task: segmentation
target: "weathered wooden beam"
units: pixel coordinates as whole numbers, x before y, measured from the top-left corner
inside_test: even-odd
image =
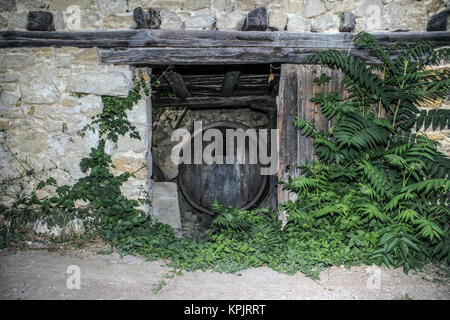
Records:
[[[184,99],[190,95],[182,76],[178,73],[171,71],[164,74],[165,79],[167,80],[171,87],[172,91],[176,96],[176,97],[180,99]]]
[[[213,31],[201,30],[197,31],[181,30],[130,30],[128,31],[86,31],[82,32],[10,31],[0,32],[0,48],[13,47],[61,47],[65,46],[84,47],[99,47],[102,61],[106,63],[125,64],[183,65],[196,64],[229,64],[290,63],[294,64],[305,63],[308,55],[330,49],[334,49],[352,54],[372,63],[378,62],[367,50],[355,47],[353,40],[354,34],[348,33],[326,34],[282,31],[276,32],[250,31]],[[380,41],[381,46],[385,47],[399,41],[411,44],[424,40],[432,41],[436,47],[450,46],[450,31],[437,31],[435,32],[418,32],[376,33],[372,34]]]
[[[247,107],[251,105],[266,105],[275,104],[275,98],[271,96],[250,96],[228,97],[223,97],[215,96],[213,97],[188,97],[183,100],[177,98],[167,97],[154,99],[152,102],[152,107],[187,107],[191,109],[225,108],[232,108]]]
[[[101,61],[105,63],[135,65],[141,64],[164,65],[195,65],[200,64],[204,65],[229,64],[257,64],[280,63],[303,64],[308,62],[307,59],[310,54],[317,53],[326,49],[298,48],[248,47],[242,47],[234,48],[230,47],[228,48],[137,48],[122,50],[100,50]],[[369,63],[378,63],[377,59],[364,50],[350,49],[339,49],[339,50],[359,57]]]
[[[238,84],[241,73],[240,71],[231,71],[226,73],[223,80],[222,89],[222,95],[228,97],[233,95],[233,93],[236,88]]]
[[[343,33],[329,34],[281,31],[275,32],[251,31],[219,31],[197,30],[143,30],[105,31],[54,32],[38,31],[0,31],[0,47],[60,47],[64,46],[109,48],[158,47],[190,48],[253,47],[298,48],[327,48],[344,49],[355,48],[353,41],[354,33]],[[450,45],[450,31],[436,31],[434,32],[410,32],[372,33],[384,47],[396,42],[416,43],[421,40],[434,41],[437,47]]]

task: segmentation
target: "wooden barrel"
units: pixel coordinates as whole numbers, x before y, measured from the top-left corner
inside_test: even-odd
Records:
[[[269,177],[260,174],[261,164],[249,164],[248,158],[249,144],[248,138],[246,138],[246,160],[244,164],[237,164],[236,140],[235,143],[235,159],[234,164],[226,164],[223,158],[223,164],[193,164],[193,147],[194,143],[190,143],[192,159],[191,164],[185,164],[183,163],[179,165],[178,183],[181,191],[186,199],[193,207],[202,212],[213,216],[217,214],[211,210],[212,203],[216,200],[223,205],[246,209],[253,207],[261,201],[266,194],[269,182]],[[222,121],[203,127],[202,131],[212,128],[221,130],[223,136],[224,156],[225,158],[226,134],[226,129],[240,129],[247,130],[248,128],[240,124],[226,121]],[[203,150],[211,141],[203,142]],[[190,141],[193,141],[193,134]]]

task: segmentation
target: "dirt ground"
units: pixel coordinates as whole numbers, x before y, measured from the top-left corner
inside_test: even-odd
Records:
[[[350,268],[334,267],[321,272],[320,281],[313,280],[300,273],[292,276],[278,273],[266,267],[250,269],[234,274],[225,274],[208,271],[185,272],[181,275],[173,275],[168,267],[161,262],[149,262],[139,257],[127,256],[120,258],[118,254],[100,255],[85,249],[76,249],[54,252],[35,248],[31,250],[0,251],[0,299],[166,299],[175,300],[182,299],[195,300],[200,299],[223,300],[306,299],[362,299],[366,300],[379,299],[433,299],[446,300],[450,299],[450,284],[447,277],[437,273],[434,269],[427,272],[404,274],[401,269],[390,269],[365,266]],[[75,269],[79,270],[80,288],[76,288]]]

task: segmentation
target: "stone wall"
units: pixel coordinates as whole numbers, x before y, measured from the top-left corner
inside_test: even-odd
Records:
[[[263,6],[268,9],[269,27],[279,30],[325,32],[338,32],[341,25],[341,13],[352,13],[345,16],[344,29],[350,24],[354,26],[356,32],[363,30],[372,31],[396,31],[400,30],[425,31],[430,17],[448,6],[448,0],[189,0],[183,1],[175,0],[13,0],[2,0],[0,4],[0,30],[26,30],[28,11],[45,10],[53,13],[54,26],[57,31],[86,30],[112,30],[135,29],[136,24],[133,18],[133,10],[138,7],[147,10],[151,8],[159,12],[161,29],[214,30],[237,30],[242,27],[246,14],[257,6]]]
[[[21,168],[19,163],[11,156],[11,152],[37,170],[58,166],[58,170],[53,171],[52,175],[60,185],[73,183],[75,179],[84,176],[79,167],[80,160],[88,155],[91,148],[98,145],[99,135],[87,129],[85,138],[77,134],[86,124],[91,122],[91,117],[103,111],[101,95],[125,97],[133,86],[133,71],[130,67],[101,65],[96,48],[85,49],[69,48],[28,48],[24,49],[0,49],[0,162],[2,167],[0,178],[13,175]],[[106,147],[113,160],[117,173],[136,170],[149,161],[146,157],[151,134],[149,126],[147,101],[141,100],[133,110],[128,113],[129,118],[142,137],[141,141],[122,136],[117,143],[108,143]],[[133,198],[148,192],[147,173],[144,168],[136,174],[136,178],[131,178],[123,188],[124,193]]]

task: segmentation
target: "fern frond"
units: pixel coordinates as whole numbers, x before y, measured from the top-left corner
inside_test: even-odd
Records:
[[[412,222],[418,218],[419,216],[419,215],[415,210],[411,209],[407,209],[405,210],[404,210],[395,217],[396,220],[402,222],[407,222],[411,221]]]
[[[418,193],[424,191],[426,195],[432,191],[433,191],[437,193],[443,193],[447,192],[450,188],[450,180],[446,179],[430,179],[428,180],[422,181],[417,183],[406,186],[402,189],[402,192],[414,192]]]
[[[217,227],[220,229],[231,229],[235,231],[241,231],[248,230],[252,226],[251,225],[247,220],[242,218],[235,214],[228,212],[227,212],[220,215],[215,218],[212,224],[213,227]]]
[[[401,202],[408,201],[412,201],[416,200],[416,196],[414,194],[407,192],[403,193],[401,193],[393,197],[384,207],[385,210],[389,212],[392,211],[393,211],[398,208]]]
[[[358,207],[357,212],[362,213],[369,216],[370,219],[375,218],[381,221],[386,221],[388,218],[384,213],[380,211],[378,207],[372,204],[363,204]]]
[[[421,237],[428,238],[432,241],[434,237],[439,239],[444,235],[444,231],[434,222],[426,219],[425,218],[415,219],[414,223],[418,225],[418,227],[420,230],[419,234]]]
[[[416,130],[427,130],[431,126],[433,131],[437,129],[442,130],[449,127],[450,119],[450,109],[433,109],[431,110],[422,110],[416,119]]]
[[[307,137],[315,137],[319,135],[319,133],[315,127],[315,126],[308,122],[308,121],[301,119],[298,117],[297,116],[294,122],[294,127],[295,127],[300,130],[301,130],[302,134]]]
[[[367,89],[373,94],[380,98],[384,105],[389,105],[389,97],[385,89],[382,84],[382,82],[367,66],[365,62],[361,61],[358,57],[355,57],[333,50],[314,54],[308,57],[308,61],[311,63],[324,65],[333,69],[339,69],[353,81],[362,87]]]

